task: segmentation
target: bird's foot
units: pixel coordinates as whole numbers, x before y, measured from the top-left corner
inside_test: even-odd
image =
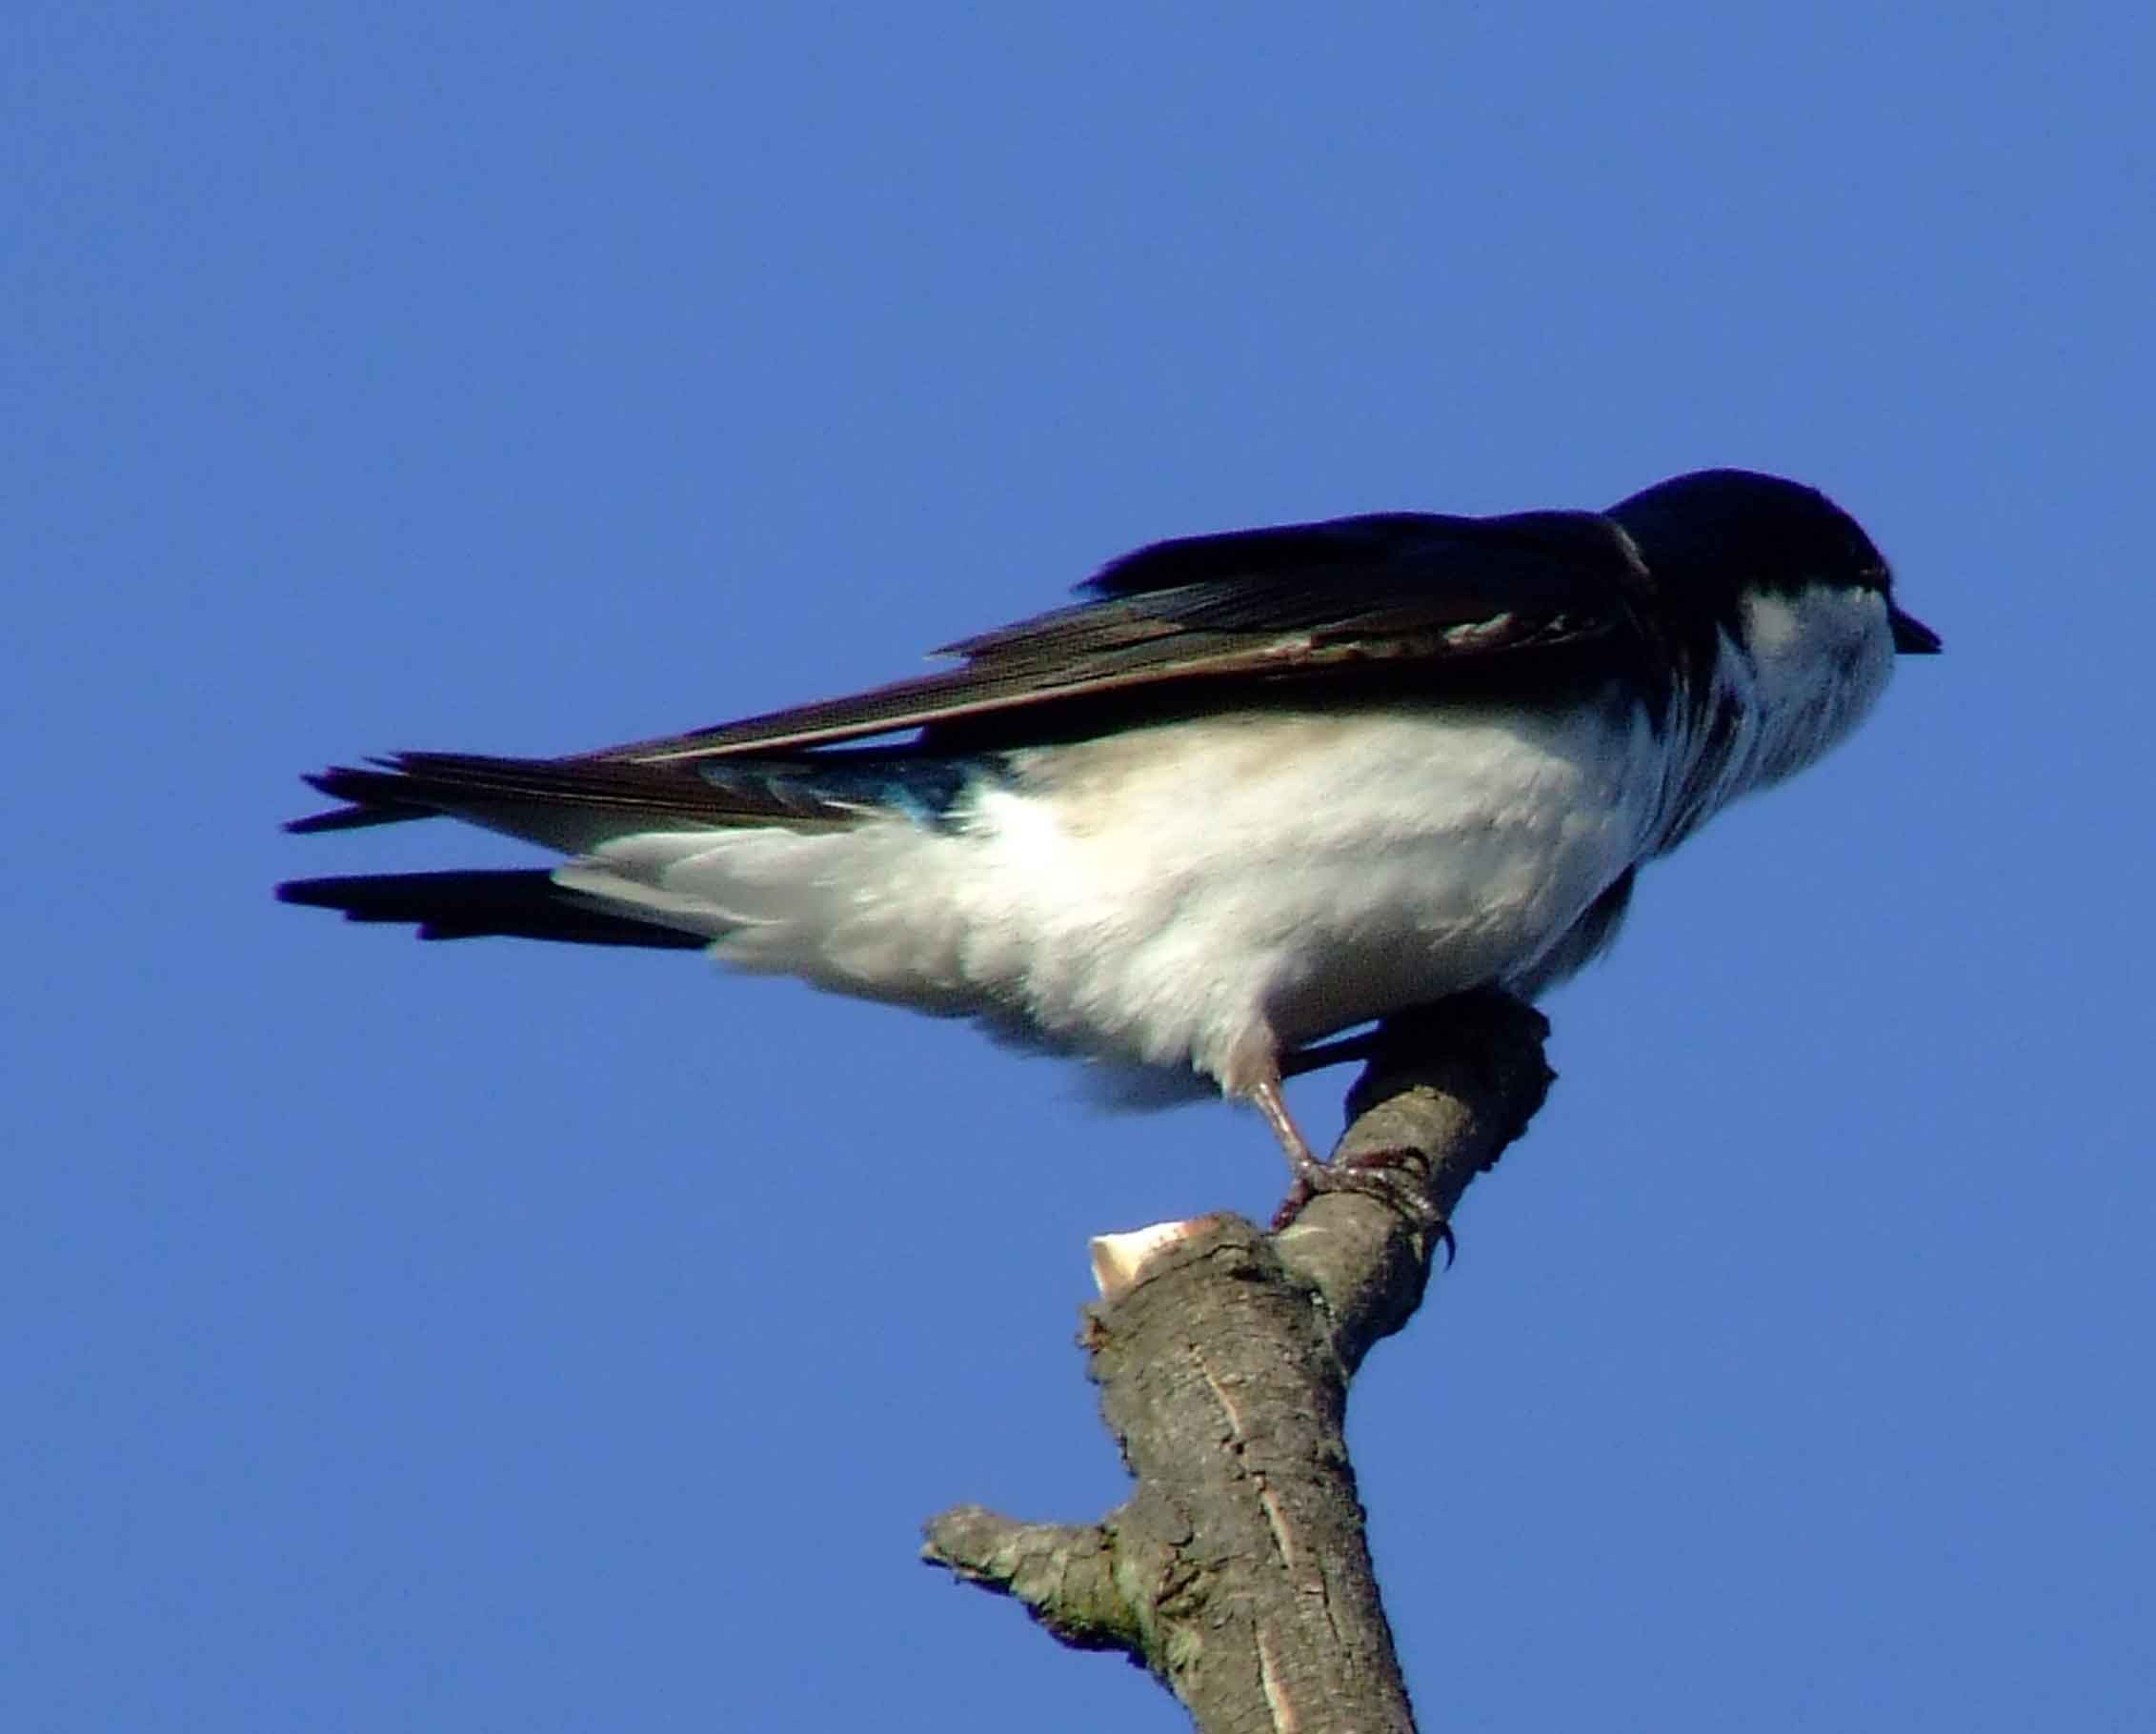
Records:
[[[1419,1175],[1406,1172],[1412,1163],[1421,1168],[1419,1154],[1409,1149],[1378,1149],[1336,1158],[1330,1162],[1311,1159],[1296,1165],[1295,1178],[1268,1225],[1275,1234],[1291,1225],[1317,1197],[1329,1192],[1348,1192],[1369,1197],[1411,1218],[1427,1213],[1428,1206],[1421,1201]],[[1458,1244],[1448,1220],[1436,1222],[1433,1229],[1444,1248],[1446,1269],[1452,1266]]]
[[[1278,1067],[1270,1067],[1247,1092],[1275,1133],[1291,1170],[1291,1185],[1275,1213],[1269,1228],[1276,1233],[1291,1224],[1316,1197],[1326,1192],[1354,1192],[1374,1199],[1412,1221],[1423,1222],[1442,1240],[1448,1269],[1457,1246],[1447,1221],[1431,1221],[1432,1210],[1423,1199],[1419,1181],[1426,1177],[1420,1154],[1408,1148],[1380,1148],[1337,1156],[1329,1162],[1318,1159],[1293,1121],[1280,1092]]]

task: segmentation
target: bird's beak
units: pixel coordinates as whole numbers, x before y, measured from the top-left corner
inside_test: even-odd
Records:
[[[1935,632],[1898,607],[1889,603],[1889,621],[1894,648],[1899,654],[1917,655],[1939,655],[1943,641]]]

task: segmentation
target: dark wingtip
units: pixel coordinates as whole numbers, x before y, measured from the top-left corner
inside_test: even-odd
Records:
[[[308,835],[408,821],[435,816],[433,809],[398,798],[398,789],[405,779],[393,771],[332,765],[321,773],[305,775],[302,780],[322,795],[350,804],[286,822],[283,829],[292,835]]]
[[[306,835],[359,828],[433,817],[428,810],[414,807],[376,805],[345,807],[312,815],[286,822],[281,829],[292,835]]]

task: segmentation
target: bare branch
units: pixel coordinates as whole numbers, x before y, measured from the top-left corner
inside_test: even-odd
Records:
[[[1082,1339],[1106,1421],[1137,1483],[1130,1499],[1093,1526],[1026,1525],[968,1505],[941,1514],[926,1527],[925,1560],[1018,1600],[1053,1633],[1075,1647],[1118,1649],[1149,1668],[1185,1704],[1201,1730],[1409,1730],[1414,1723],[1369,1560],[1342,1425],[1348,1381],[1371,1345],[1414,1316],[1459,1196],[1525,1127],[1549,1085],[1541,1016],[1507,998],[1483,993],[1386,1023],[1348,1100],[1352,1120],[1333,1158],[1353,1165],[1360,1188],[1320,1193],[1287,1227],[1267,1235],[1237,1216],[1219,1215],[1097,1240],[1093,1253],[1103,1298],[1086,1310]]]

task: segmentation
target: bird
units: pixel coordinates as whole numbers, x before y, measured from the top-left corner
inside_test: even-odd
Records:
[[[339,805],[287,826],[307,835],[443,816],[558,851],[553,868],[378,874],[292,880],[278,897],[443,940],[485,936],[706,952],[725,965],[979,1024],[998,1038],[1085,1060],[1099,1094],[1138,1105],[1216,1091],[1259,1111],[1302,1189],[1333,1183],[1282,1099],[1282,1077],[1327,1038],[1454,996],[1490,988],[1530,1002],[1604,951],[1626,916],[1639,872],[1743,796],[1783,782],[1844,739],[1878,702],[1899,655],[1937,654],[1941,637],[1899,606],[1888,563],[1855,519],[1815,488],[1754,471],[1710,468],[1659,482],[1603,511],[1545,510],[1484,516],[1393,512],[1160,540],[1106,564],[1062,607],[944,646],[948,666],[853,695],[563,757],[410,751],[305,778]]]

